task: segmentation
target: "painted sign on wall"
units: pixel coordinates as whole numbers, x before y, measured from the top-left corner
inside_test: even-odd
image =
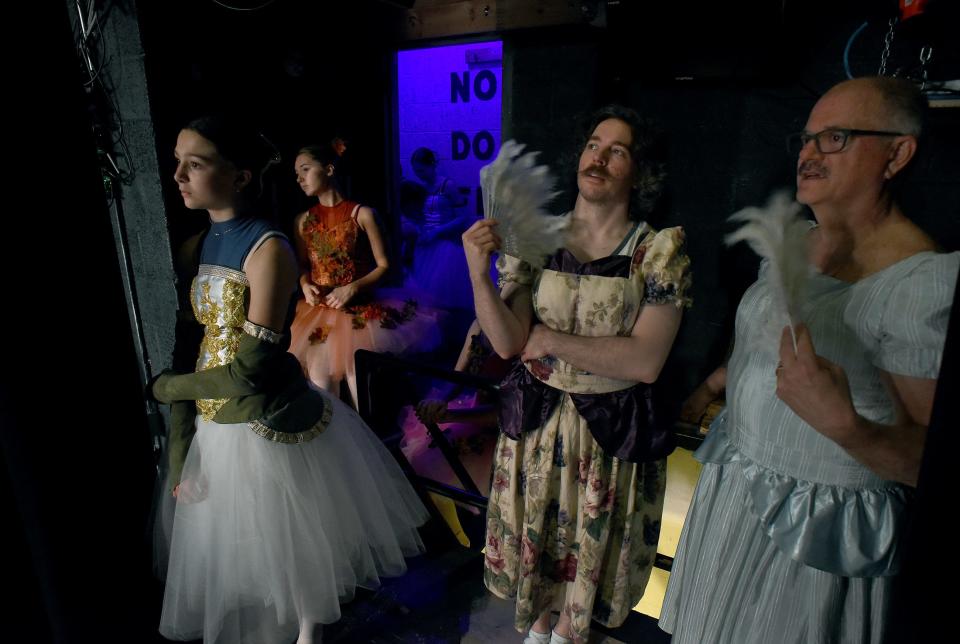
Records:
[[[438,173],[451,179],[468,198],[466,208],[475,213],[481,213],[479,189],[479,170],[496,156],[501,141],[502,41],[485,42],[401,51],[397,53],[399,144],[400,163],[404,179],[416,179],[410,164],[410,157],[417,148],[426,147],[433,151],[438,161]]]

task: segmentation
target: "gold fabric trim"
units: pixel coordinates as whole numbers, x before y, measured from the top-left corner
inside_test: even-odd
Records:
[[[220,277],[241,283],[249,287],[249,280],[244,272],[216,265],[201,264],[198,270],[198,276],[210,275],[211,276]]]
[[[195,401],[198,412],[203,420],[208,421],[213,421],[213,419],[222,407],[230,400],[225,398],[223,399],[203,399]]]
[[[325,431],[333,415],[333,407],[324,398],[324,409],[320,419],[314,426],[307,430],[302,432],[279,432],[267,426],[258,420],[249,422],[248,424],[252,431],[258,435],[270,441],[286,444],[297,444],[307,442],[315,438]]]
[[[268,328],[251,322],[248,320],[243,323],[242,327],[243,331],[253,337],[266,342],[274,344],[280,344],[283,335]]]

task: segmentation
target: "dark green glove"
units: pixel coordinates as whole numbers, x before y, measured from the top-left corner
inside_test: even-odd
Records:
[[[261,393],[270,389],[269,385],[282,375],[290,372],[290,360],[297,361],[279,345],[243,333],[234,360],[228,364],[189,374],[162,373],[155,381],[152,388],[153,395],[160,402],[169,403],[177,401],[233,398]]]
[[[196,430],[196,407],[193,401],[178,401],[171,404],[170,415],[170,424],[168,432],[167,450],[170,487],[169,492],[179,484],[185,459]]]
[[[194,400],[209,399],[227,399],[212,418],[213,422],[225,424],[262,421],[270,428],[280,432],[291,433],[306,431],[322,419],[328,407],[322,395],[309,388],[297,359],[280,345],[244,333],[233,361],[228,364],[191,374],[162,373],[154,383],[151,391],[158,401],[172,403],[171,412],[182,403],[187,403],[195,414]],[[181,464],[189,444],[188,439],[183,442]],[[173,471],[174,455],[171,450],[171,471]]]

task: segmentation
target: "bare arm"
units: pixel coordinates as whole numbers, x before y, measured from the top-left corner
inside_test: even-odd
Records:
[[[497,223],[493,220],[485,219],[476,222],[463,234],[462,238],[473,290],[476,315],[481,328],[498,355],[505,359],[518,355],[527,341],[533,314],[530,289],[526,286],[512,289],[506,302],[501,296],[489,276],[489,261],[492,253],[500,249],[502,241],[495,231]]]
[[[297,263],[292,249],[284,239],[274,237],[266,241],[247,258],[244,269],[250,284],[250,301],[247,318],[252,323],[277,331],[283,329],[291,297],[297,282]]]
[[[464,343],[453,370],[460,372],[465,372],[469,364],[470,350],[472,346],[474,336],[480,333],[480,326],[478,321],[474,320],[468,329]]]
[[[917,483],[936,384],[936,380],[915,378],[882,372],[884,381],[898,409],[896,425],[888,426],[871,422],[856,414],[855,418],[857,429],[840,444],[856,459],[884,478],[903,482],[913,486]]]
[[[549,355],[553,355],[579,368],[603,376],[652,384],[657,378],[670,351],[682,318],[682,309],[671,303],[643,306],[634,325],[630,337],[586,337],[554,331],[541,324],[534,325],[521,356],[524,361]]]
[[[369,273],[353,282],[360,291],[376,284],[385,274],[389,268],[389,262],[381,231],[377,224],[375,215],[372,209],[368,207],[360,207],[357,218],[360,228],[366,233],[370,243],[376,266]]]
[[[885,479],[916,485],[936,384],[934,379],[915,378],[881,372],[897,411],[894,425],[885,425],[868,420],[857,414],[853,406],[847,378],[842,368],[816,354],[807,328],[803,324],[796,327],[797,349],[795,354],[789,328],[785,328],[781,341],[780,355],[782,367],[778,367],[777,395],[799,416],[816,430],[842,447],[855,459]]]
[[[727,370],[725,363],[713,371],[687,398],[683,403],[680,412],[680,419],[693,424],[699,424],[700,420],[709,404],[720,397],[726,388]]]
[[[731,337],[723,363],[706,377],[706,379],[682,402],[679,419],[692,424],[699,425],[708,405],[724,395],[727,379],[727,365],[733,352],[735,343]]]
[[[450,200],[453,207],[461,207],[467,204],[468,200],[467,196],[461,193],[452,180],[448,178],[446,181],[444,188],[444,192]]]
[[[435,228],[429,234],[429,238],[442,237],[456,239],[478,218],[466,210],[459,210],[468,203],[468,198],[459,191],[452,180],[446,178],[443,190],[456,214],[454,218]]]

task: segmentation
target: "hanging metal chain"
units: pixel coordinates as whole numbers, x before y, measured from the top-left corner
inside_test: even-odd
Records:
[[[927,82],[928,74],[927,64],[932,56],[933,48],[931,47],[922,47],[920,51],[921,81],[920,91],[924,90]]]
[[[899,19],[895,17],[889,19],[889,27],[884,40],[884,48],[881,57],[881,62],[878,75],[883,77],[886,73],[886,69],[888,58],[889,58],[891,45],[894,39],[895,27]]]

